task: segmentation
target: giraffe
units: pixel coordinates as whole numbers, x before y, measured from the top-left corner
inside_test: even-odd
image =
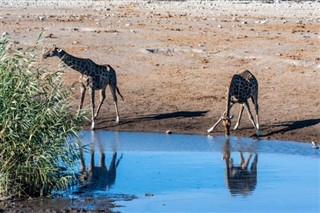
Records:
[[[81,86],[80,88],[81,92],[81,96],[78,114],[82,109],[85,96],[86,89],[89,88],[90,93],[91,97],[91,110],[92,118],[91,129],[94,130],[95,128],[95,120],[106,97],[106,86],[110,85],[111,92],[113,99],[115,107],[116,115],[116,123],[119,123],[120,119],[119,114],[117,102],[117,97],[116,92],[120,95],[123,101],[123,97],[120,92],[117,86],[117,82],[116,73],[114,69],[109,65],[99,65],[95,63],[90,59],[79,58],[71,55],[62,49],[54,46],[52,49],[44,53],[43,56],[44,59],[51,57],[57,56],[69,67],[80,73],[80,80]],[[100,100],[96,113],[95,110],[95,90],[100,90]]]
[[[256,131],[256,136],[262,136],[259,127],[259,119],[258,112],[259,114],[258,97],[258,82],[254,75],[250,71],[246,70],[239,74],[233,75],[227,94],[227,99],[226,110],[217,122],[211,128],[207,130],[208,133],[212,132],[215,127],[222,121],[225,128],[225,135],[228,137],[230,134],[231,120],[234,116],[230,116],[230,111],[232,107],[235,103],[239,103],[241,105],[238,119],[236,124],[233,130],[237,130],[240,124],[241,119],[244,107],[247,110],[249,118],[253,125]],[[250,97],[255,107],[256,115],[256,124],[254,121],[250,108],[248,101]]]

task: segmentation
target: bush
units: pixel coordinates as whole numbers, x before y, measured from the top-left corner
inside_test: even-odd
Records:
[[[67,100],[68,93],[62,90],[61,76],[61,72],[48,73],[44,68],[38,66],[36,62],[35,47],[25,51],[10,50],[8,39],[3,36],[0,40],[0,160],[0,196],[41,196],[48,195],[54,189],[61,189],[67,186],[75,176],[73,170],[78,158],[77,144],[75,138],[79,129],[81,122],[80,116],[76,116],[70,113],[70,106]]]

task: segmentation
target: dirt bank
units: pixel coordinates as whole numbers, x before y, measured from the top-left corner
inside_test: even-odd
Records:
[[[291,4],[241,4],[222,2],[206,2],[200,3],[192,2],[136,3],[112,1],[98,1],[70,7],[71,3],[55,4],[51,7],[44,3],[24,5],[7,5],[1,12],[1,32],[7,32],[17,47],[26,48],[34,44],[41,31],[45,32],[39,53],[42,47],[50,47],[54,44],[79,57],[90,58],[100,64],[109,64],[116,69],[119,88],[126,99],[118,102],[122,120],[119,125],[114,124],[115,113],[110,94],[107,90],[107,100],[102,109],[97,121],[97,128],[110,130],[163,132],[170,130],[175,133],[206,134],[206,130],[218,119],[225,108],[225,99],[227,87],[232,75],[248,68],[259,80],[259,96],[261,128],[264,138],[303,141],[319,140],[320,131],[319,88],[320,81],[319,34],[319,3]],[[245,112],[242,124],[238,131],[233,131],[231,135],[244,136],[254,135],[254,130]],[[64,81],[67,87],[78,81],[78,73],[70,69],[65,69]],[[59,62],[58,58],[40,61],[49,65],[50,69],[55,69]],[[75,88],[73,96],[76,107],[79,101],[79,90]],[[212,135],[223,135],[223,128],[220,124]],[[236,105],[231,112],[237,117],[238,109]]]

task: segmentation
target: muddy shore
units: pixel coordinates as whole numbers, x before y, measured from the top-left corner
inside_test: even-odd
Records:
[[[232,75],[248,69],[258,78],[259,85],[260,127],[264,138],[307,142],[320,140],[320,86],[320,59],[319,55],[320,43],[320,5],[316,2],[270,4],[215,1],[162,2],[150,1],[52,1],[22,1],[16,2],[2,0],[0,4],[0,34],[6,33],[12,42],[13,48],[27,48],[34,45],[39,35],[43,32],[43,39],[38,49],[40,57],[44,48],[56,45],[71,54],[83,58],[89,58],[99,64],[109,64],[117,71],[118,85],[125,100],[119,100],[120,123],[115,125],[115,111],[109,90],[107,90],[107,99],[102,108],[96,124],[99,129],[122,131],[165,132],[170,129],[173,133],[196,134],[204,134],[218,120],[225,108],[226,91]],[[76,84],[79,74],[71,69],[61,68],[65,71],[63,80],[66,87],[73,87],[72,102],[76,110],[81,94]],[[239,130],[230,132],[232,135],[249,137],[256,133],[245,112]],[[39,63],[47,66],[51,70],[57,70],[59,58],[43,60],[39,58]],[[24,204],[17,209],[0,207],[0,212],[24,212]],[[224,131],[221,123],[211,135],[223,135]],[[234,106],[232,112],[237,118],[239,107]],[[87,95],[85,104],[90,108],[89,95]],[[72,212],[67,205],[60,208]],[[84,128],[90,128],[90,121],[87,121]],[[96,101],[100,100],[97,93]]]

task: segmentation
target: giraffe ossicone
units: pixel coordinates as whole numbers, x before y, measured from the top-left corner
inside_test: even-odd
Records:
[[[106,88],[109,84],[115,107],[116,115],[116,122],[119,123],[120,119],[117,102],[117,92],[123,100],[123,98],[117,86],[117,79],[115,70],[109,65],[100,65],[95,63],[90,59],[80,58],[73,56],[69,54],[64,50],[54,46],[51,50],[47,51],[42,55],[44,59],[55,56],[60,58],[67,66],[80,73],[81,93],[81,98],[79,108],[79,113],[83,106],[85,95],[86,90],[88,87],[90,92],[91,98],[91,111],[92,117],[91,130],[95,129],[95,119],[98,115],[102,105],[106,97]],[[95,91],[100,89],[100,101],[97,109],[95,113]]]

